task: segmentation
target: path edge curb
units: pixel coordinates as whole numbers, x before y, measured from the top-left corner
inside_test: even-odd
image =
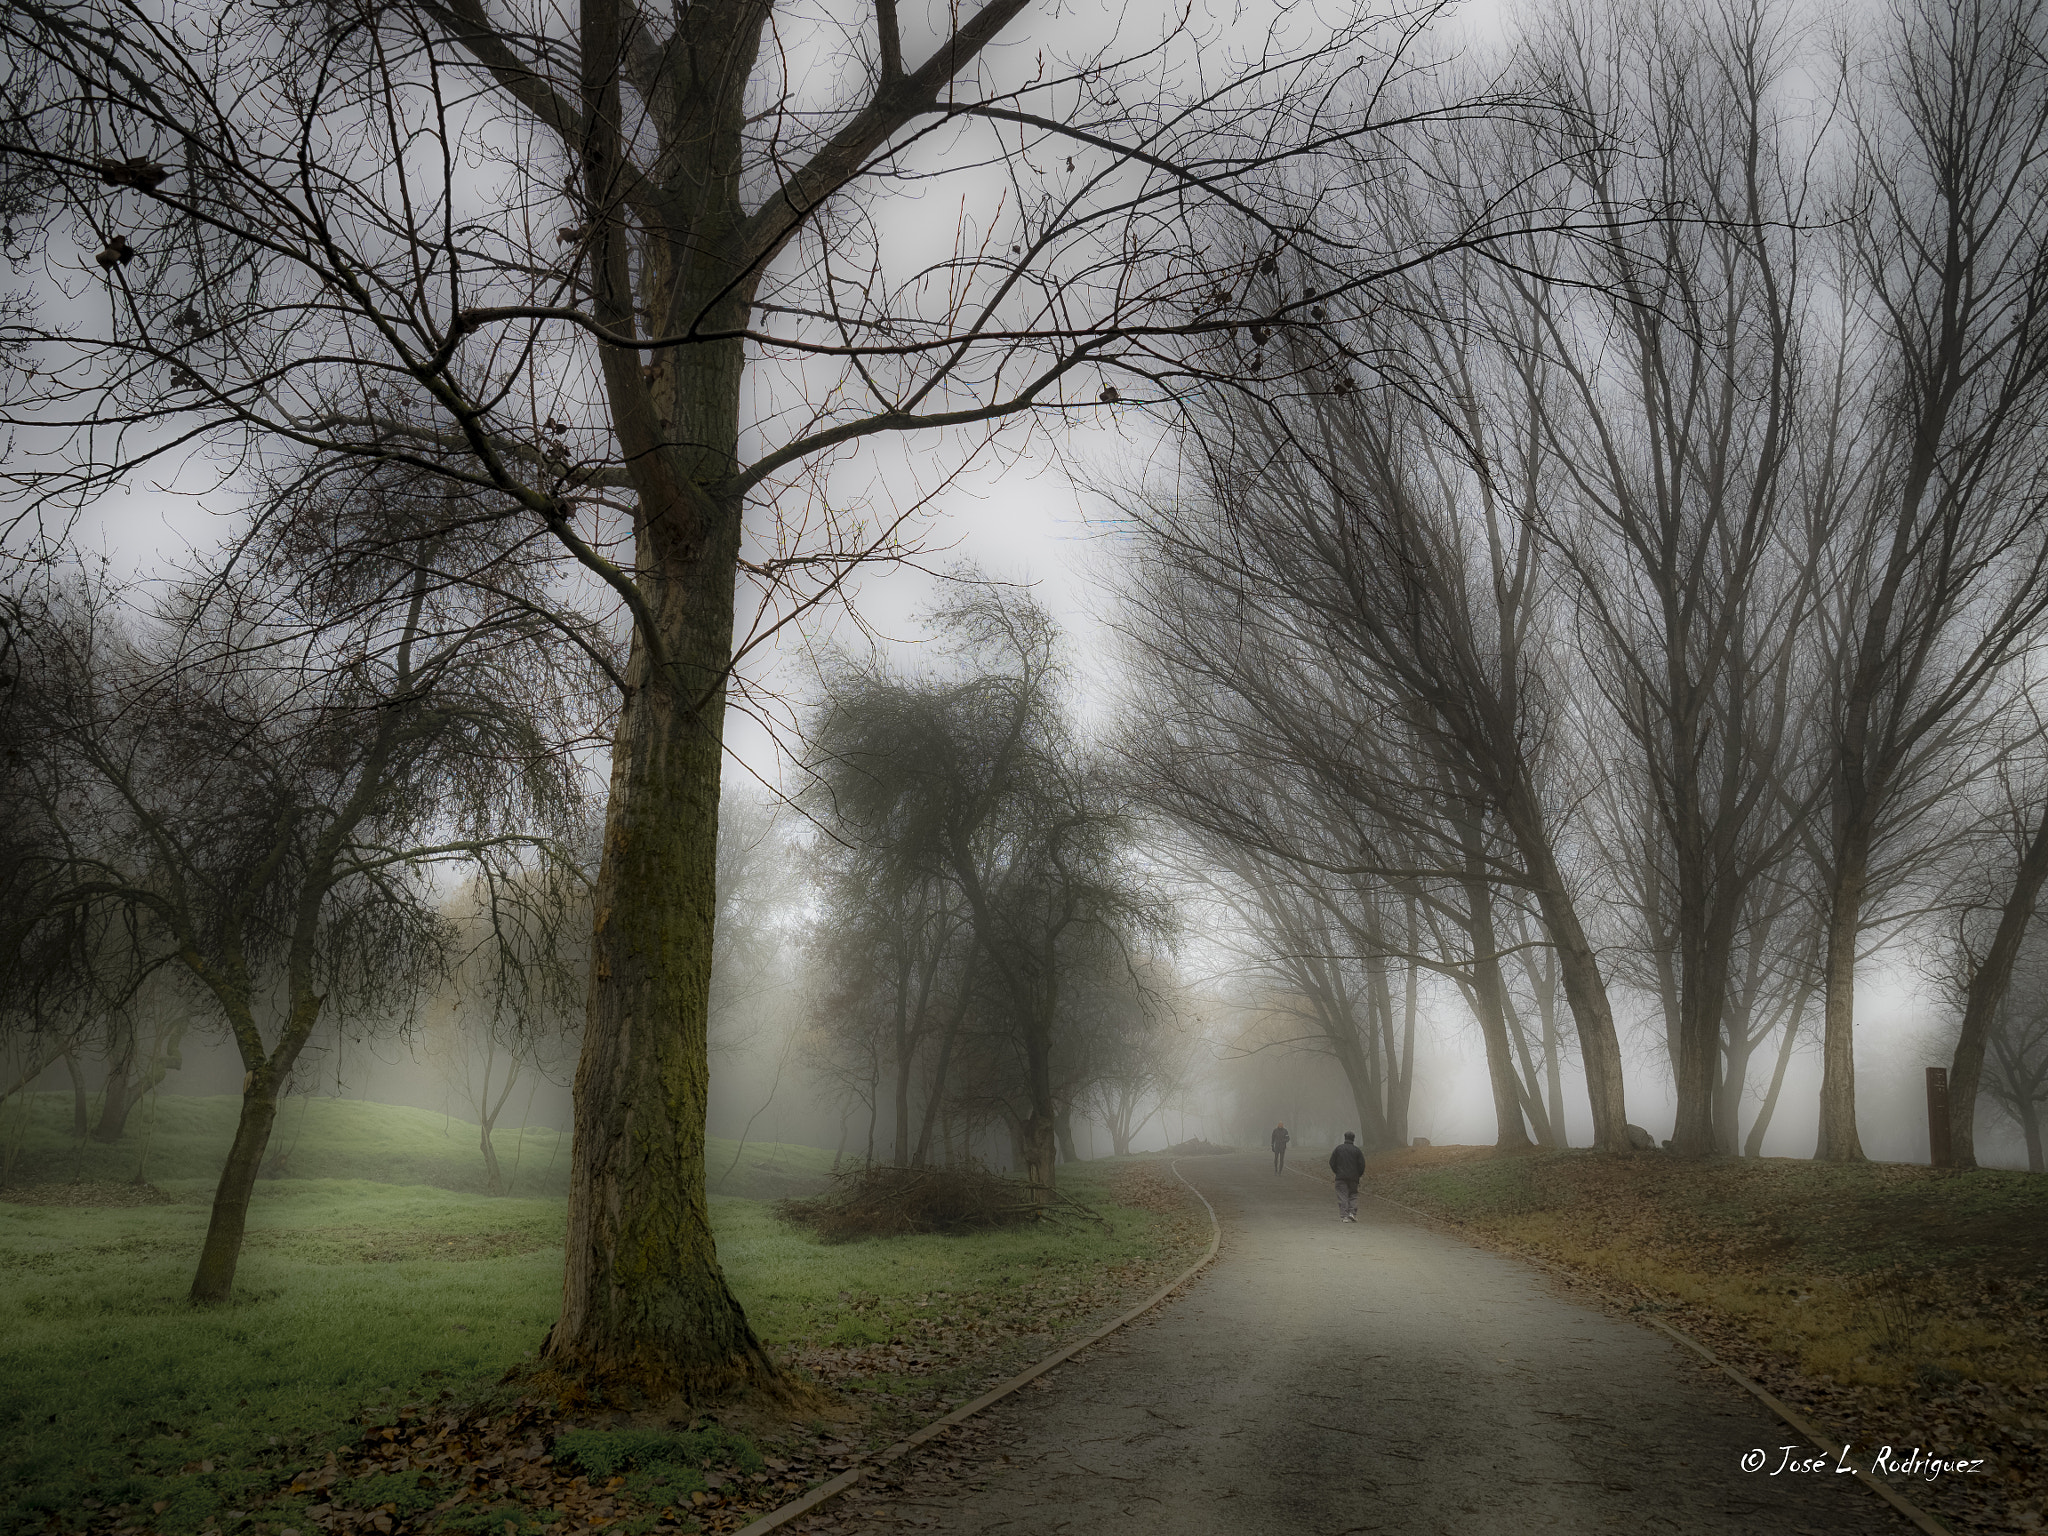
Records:
[[[1833,1455],[1838,1447],[1822,1436],[1816,1427],[1760,1384],[1732,1366],[1696,1338],[1639,1308],[1632,1308],[1580,1274],[1542,1258],[1522,1253],[1509,1253],[1509,1257],[1520,1259],[1585,1287],[1633,1318],[1649,1323],[1723,1371],[1731,1380],[1751,1394],[1824,1454]],[[1851,1466],[1848,1470],[1928,1536],[1955,1536],[1954,1529],[1864,1470]],[[1459,1225],[1446,1219],[1368,1190],[1369,1197],[1425,1220],[1445,1227],[1468,1241],[1473,1240]]]
[[[870,1473],[895,1461],[948,1429],[988,1408],[1159,1305],[1195,1277],[1215,1259],[1220,1247],[1220,1223],[1210,1202],[1180,1171],[1176,1158],[1168,1166],[1204,1206],[1211,1223],[1211,1240],[1203,1255],[1176,1278],[1143,1301],[1087,1335],[1044,1358],[979,1397],[932,1422],[874,1456],[872,1460],[838,1475],[791,1503],[777,1508],[734,1532],[731,1536],[764,1536],[813,1511],[864,1479]]]

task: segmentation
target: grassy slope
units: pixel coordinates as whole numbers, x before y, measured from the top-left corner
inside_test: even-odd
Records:
[[[65,1181],[129,1181],[141,1168],[149,1181],[175,1193],[216,1180],[236,1123],[239,1100],[231,1096],[187,1097],[164,1095],[134,1112],[122,1141],[112,1146],[72,1141],[72,1096],[41,1093],[26,1109],[26,1125],[17,1122],[17,1102],[8,1103],[0,1166],[8,1166],[5,1184]],[[283,1105],[272,1141],[270,1164],[294,1179],[362,1180],[484,1193],[488,1182],[475,1124],[418,1109],[331,1098],[297,1097]],[[742,1150],[734,1141],[711,1138],[706,1161],[715,1192],[753,1200],[814,1192],[831,1166],[831,1154],[816,1148],[750,1143]],[[543,1128],[494,1132],[493,1143],[513,1196],[567,1196],[569,1135]]]
[[[1476,1149],[1437,1149],[1377,1159],[1368,1174],[1378,1192],[1615,1280],[1696,1300],[1745,1322],[1763,1343],[1792,1353],[1813,1373],[1871,1385],[1900,1385],[1927,1368],[1993,1382],[2032,1382],[2048,1371],[2048,1177],[2000,1170],[1956,1174],[1907,1165],[1829,1165],[1781,1159],[1686,1162],[1658,1155],[1617,1161],[1582,1152],[1494,1158]]]
[[[1662,1312],[1824,1426],[1864,1447],[1918,1445],[1940,1454],[1989,1455],[1997,1473],[1965,1485],[1955,1480],[1911,1494],[1963,1528],[2003,1529],[2023,1511],[2039,1514],[2048,1469],[2048,1176],[1997,1170],[1960,1173],[1896,1164],[1832,1165],[1785,1159],[1684,1161],[1657,1154],[1616,1160],[1582,1152],[1493,1157],[1489,1149],[1446,1148],[1382,1155],[1368,1167],[1369,1189],[1459,1223],[1485,1242],[1560,1263],[1636,1309]]]
[[[233,1307],[196,1313],[182,1302],[207,1216],[208,1103],[187,1100],[178,1119],[159,1113],[151,1164],[182,1172],[161,1182],[177,1203],[125,1208],[0,1204],[0,1445],[0,1529],[41,1528],[50,1513],[100,1505],[168,1506],[151,1524],[167,1532],[206,1529],[351,1432],[361,1413],[450,1386],[469,1391],[529,1356],[553,1319],[559,1294],[563,1200],[507,1198],[361,1178],[284,1178],[260,1186]],[[884,1393],[978,1377],[1002,1341],[1026,1350],[1041,1335],[1100,1309],[1122,1275],[1177,1259],[1185,1234],[1155,1212],[1118,1206],[1095,1173],[1074,1168],[1067,1184],[1101,1203],[1113,1230],[1085,1223],[964,1238],[908,1238],[826,1247],[775,1222],[762,1202],[714,1196],[711,1212],[728,1278],[765,1338],[803,1366],[842,1384]],[[384,1106],[314,1101],[293,1164],[403,1177],[444,1157],[439,1118]],[[732,1184],[771,1191],[830,1163],[812,1148],[749,1147]]]

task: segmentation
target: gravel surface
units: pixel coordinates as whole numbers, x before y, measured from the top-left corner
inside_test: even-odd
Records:
[[[1748,1536],[1911,1532],[1910,1524],[1852,1477],[1769,1473],[1796,1436],[1763,1407],[1661,1334],[1575,1301],[1539,1270],[1470,1245],[1367,1196],[1355,1224],[1339,1223],[1329,1185],[1274,1173],[1264,1153],[1181,1160],[1179,1171],[1213,1202],[1224,1234],[1217,1262],[1176,1299],[794,1529],[866,1532],[915,1530],[1011,1536],[1354,1536],[1493,1536],[1543,1531]],[[1740,1460],[1761,1450],[1766,1470],[1745,1474]]]

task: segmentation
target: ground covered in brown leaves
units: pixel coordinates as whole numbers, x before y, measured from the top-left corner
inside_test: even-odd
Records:
[[[8,1184],[0,1196],[10,1203],[33,1206],[75,1206],[132,1207],[176,1204],[175,1198],[147,1182],[94,1180],[64,1180]]]
[[[1833,1165],[1780,1159],[1688,1161],[1654,1153],[1619,1159],[1578,1152],[1495,1157],[1489,1149],[1438,1148],[1385,1155],[1368,1167],[1367,1189],[1453,1223],[1490,1246],[1543,1259],[1628,1311],[1650,1311],[1699,1340],[1856,1452],[1859,1465],[1880,1451],[1986,1458],[1988,1476],[1894,1479],[1907,1496],[1962,1530],[2042,1530],[2048,1481],[2048,1177],[1992,1170],[1961,1173],[1902,1165]]]

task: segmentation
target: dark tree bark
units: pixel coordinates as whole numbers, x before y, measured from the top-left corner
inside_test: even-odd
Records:
[[[2044,803],[2031,830],[2024,831],[2019,859],[1992,941],[1969,975],[1962,1022],[1949,1073],[1949,1107],[1951,1167],[1977,1168],[1975,1135],[1976,1111],[1982,1083],[1986,1046],[2010,986],[2014,966],[2048,875],[2048,803]],[[2038,1170],[2038,1122],[2030,1126],[2030,1154]]]
[[[1743,1145],[1743,1156],[1751,1158],[1761,1157],[1761,1147],[1778,1103],[1785,1075],[1796,1043],[1797,1033],[1813,990],[1814,982],[1810,977],[1802,982],[1784,1017],[1783,1030],[1771,1078],[1763,1101]]]
[[[1871,110],[1856,126],[1867,211],[1849,225],[1853,272],[1882,341],[1883,430],[1872,443],[1872,490],[1842,554],[1860,571],[1838,614],[1832,759],[1821,1121],[1816,1156],[1825,1160],[1863,1160],[1855,1117],[1854,1003],[1856,946],[1874,901],[1873,860],[1881,837],[1898,837],[1914,805],[1940,799],[1930,778],[1944,758],[1971,749],[1958,735],[2004,668],[2033,645],[2048,601],[2048,518],[2044,518],[2039,421],[2048,390],[2048,94],[2043,11],[2030,0],[1990,0],[1967,8],[1930,2],[1901,9],[1873,62]]]
[[[137,1043],[137,1033],[132,1019],[124,1014],[116,1023],[116,1037],[109,1059],[100,1117],[91,1134],[94,1140],[107,1144],[115,1143],[120,1139],[135,1097],[131,1090],[131,1079]]]
[[[1481,1026],[1497,1125],[1496,1149],[1516,1152],[1532,1145],[1524,1122],[1522,1084],[1518,1077],[1508,1034],[1507,995],[1494,920],[1492,893],[1484,878],[1466,883],[1466,896],[1471,919],[1473,1008]]]

